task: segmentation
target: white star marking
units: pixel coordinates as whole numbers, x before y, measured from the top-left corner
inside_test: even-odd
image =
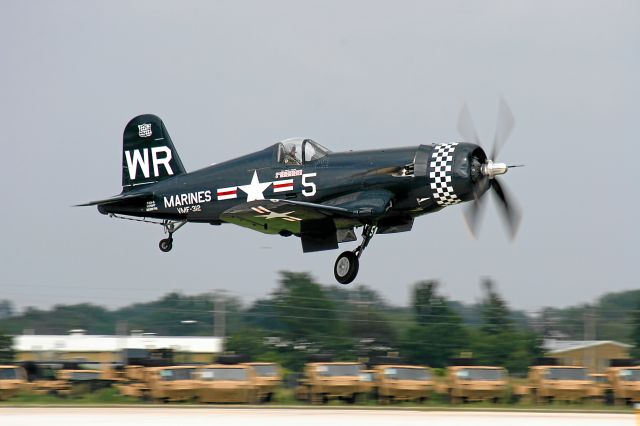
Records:
[[[289,215],[295,212],[293,211],[282,213],[272,212],[271,210],[267,216],[262,216],[263,218],[268,220],[271,219],[288,218],[298,220],[298,218],[293,217]]]
[[[237,187],[241,190],[247,194],[247,202],[258,200],[264,200],[263,191],[273,183],[271,182],[266,182],[260,183],[256,172],[254,169],[254,173],[252,179],[251,184]]]

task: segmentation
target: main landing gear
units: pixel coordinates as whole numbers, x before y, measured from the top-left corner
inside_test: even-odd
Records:
[[[365,225],[362,233],[363,241],[354,251],[346,251],[339,255],[334,266],[334,276],[338,282],[345,285],[351,283],[357,275],[359,268],[359,258],[377,231],[377,226],[373,225]]]
[[[162,239],[159,243],[159,247],[162,252],[168,252],[172,249],[173,239],[172,234],[186,224],[186,221],[177,222],[169,220],[163,220],[162,224],[165,233],[168,233],[168,238]]]

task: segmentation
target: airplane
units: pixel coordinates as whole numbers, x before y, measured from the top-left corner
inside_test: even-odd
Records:
[[[305,138],[286,139],[259,151],[191,172],[185,170],[162,119],[152,114],[140,115],[132,119],[124,128],[122,163],[122,192],[116,196],[79,205],[96,206],[100,213],[113,217],[160,224],[168,236],[159,242],[160,251],[169,252],[173,246],[173,234],[187,223],[234,224],[264,233],[300,237],[303,253],[337,249],[339,244],[357,240],[355,229],[362,227],[362,242],[353,250],[340,253],[334,265],[334,276],[339,283],[348,284],[354,280],[359,270],[359,259],[375,234],[386,234],[410,231],[415,218],[464,202],[472,202],[464,213],[470,232],[475,233],[484,195],[490,188],[494,191],[511,236],[515,236],[521,217],[520,211],[497,178],[513,167],[493,161],[514,127],[513,116],[505,101],[501,99],[493,150],[489,157],[482,148],[466,104],[460,114],[457,128],[465,141],[361,151],[333,152],[313,140]]]

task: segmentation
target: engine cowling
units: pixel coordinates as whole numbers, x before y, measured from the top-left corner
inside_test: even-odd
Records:
[[[457,204],[464,201],[469,201],[482,194],[473,194],[476,183],[483,179],[486,171],[484,169],[487,165],[487,157],[483,149],[478,145],[466,143],[445,143],[443,144],[434,144],[427,161],[427,174],[429,186],[436,204],[443,207]],[[482,193],[487,190],[488,188],[483,188]]]

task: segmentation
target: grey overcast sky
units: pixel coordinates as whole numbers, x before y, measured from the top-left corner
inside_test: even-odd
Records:
[[[345,1],[69,1],[0,1],[0,124],[3,157],[0,189],[2,228],[0,297],[12,300],[20,307],[91,301],[113,307],[155,298],[173,289],[193,294],[220,288],[249,301],[273,291],[280,270],[310,271],[319,282],[334,285],[332,266],[339,250],[302,255],[299,240],[264,235],[234,226],[188,225],[177,233],[172,253],[159,252],[160,227],[106,218],[92,208],[71,208],[75,204],[120,193],[122,130],[130,117],[153,112],[163,119],[188,171],[258,150],[289,136],[308,136],[336,151],[457,141],[456,122],[462,103],[467,101],[485,146],[491,146],[499,96],[505,96],[516,118],[516,128],[499,158],[509,163],[525,163],[528,167],[511,171],[503,179],[525,212],[517,241],[509,243],[493,203],[488,204],[479,240],[470,240],[458,205],[418,220],[411,233],[376,236],[364,255],[356,282],[370,285],[393,303],[407,304],[411,284],[421,279],[439,279],[446,296],[470,303],[480,298],[480,277],[492,276],[512,307],[530,309],[591,301],[606,292],[640,288],[638,274],[639,141],[640,1],[625,1]]]

